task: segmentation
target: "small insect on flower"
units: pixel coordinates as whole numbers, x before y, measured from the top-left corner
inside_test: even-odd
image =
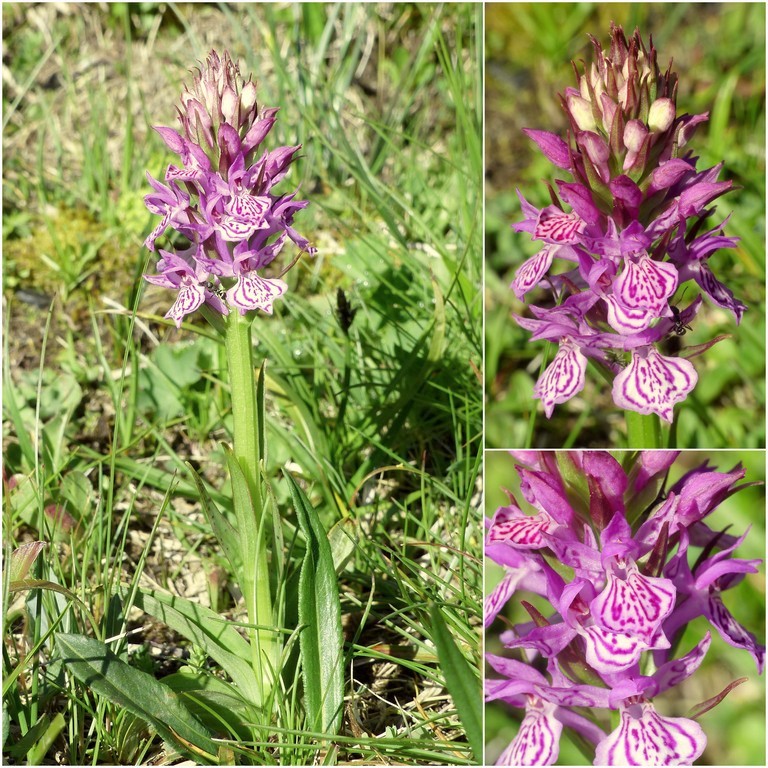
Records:
[[[347,298],[346,294],[342,288],[337,288],[337,305],[336,312],[339,323],[345,334],[348,334],[357,311],[357,309],[352,307]]]
[[[225,301],[226,295],[226,291],[222,288],[220,284],[215,284],[211,281],[205,282],[205,288],[220,299]]]
[[[692,327],[682,321],[681,313],[678,307],[674,305],[669,305],[673,315],[673,332],[678,336],[683,336],[688,331],[692,331]]]

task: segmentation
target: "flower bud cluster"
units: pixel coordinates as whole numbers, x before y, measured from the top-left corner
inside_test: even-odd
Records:
[[[738,584],[747,573],[756,573],[762,561],[734,558],[733,553],[746,538],[712,530],[704,520],[728,497],[746,486],[737,484],[746,474],[740,466],[724,474],[703,463],[666,489],[667,472],[679,454],[673,451],[650,451],[626,457],[633,462],[625,467],[608,452],[522,452],[515,452],[523,497],[537,510],[533,515],[524,513],[511,495],[509,505],[499,508],[487,526],[486,555],[505,569],[505,576],[485,601],[485,623],[488,628],[513,597],[525,608],[531,620],[509,626],[499,637],[510,655],[488,655],[488,662],[499,677],[486,681],[486,697],[526,711],[519,732],[498,760],[501,765],[550,765],[558,759],[561,730],[567,726],[595,748],[595,765],[690,765],[706,748],[706,736],[695,719],[659,715],[652,699],[687,679],[700,665],[712,641],[710,632],[678,658],[673,650],[683,629],[695,618],[703,615],[726,644],[748,651],[762,673],[765,649],[735,620],[722,600],[722,593]],[[721,701],[733,685],[696,707],[696,718]],[[545,614],[518,596],[522,593],[537,595],[549,604]],[[618,726],[606,734],[601,709],[619,713]]]
[[[303,252],[313,254],[315,250],[292,226],[295,213],[308,205],[307,201],[294,200],[296,192],[276,196],[271,190],[286,174],[301,146],[285,146],[258,154],[276,119],[277,108],[258,108],[255,83],[244,80],[227,52],[221,57],[213,50],[195,76],[191,89],[185,88],[178,111],[182,132],[161,125],[155,128],[171,151],[178,155],[181,165],[168,164],[163,184],[146,173],[154,192],[145,197],[146,208],[163,218],[144,242],[153,251],[157,239],[171,227],[189,241],[188,247],[173,251],[161,250],[156,275],[144,275],[148,282],[178,291],[177,297],[166,315],[179,327],[185,316],[205,305],[225,316],[232,308],[243,314],[256,309],[272,314],[274,300],[286,292],[287,284],[282,279],[265,277],[259,272],[277,257],[288,238]]]
[[[724,236],[721,224],[707,230],[711,202],[732,188],[731,181],[717,181],[721,165],[698,172],[695,157],[684,149],[695,130],[709,115],[676,114],[677,76],[670,70],[660,72],[653,43],[647,51],[637,30],[628,42],[621,27],[613,25],[608,54],[594,38],[595,62],[581,72],[575,64],[578,88],[567,88],[561,99],[570,125],[567,140],[544,130],[524,130],[556,167],[569,173],[574,181],[556,180],[557,190],[548,184],[551,204],[539,210],[520,197],[525,220],[512,227],[544,245],[518,268],[511,287],[519,299],[543,283],[551,288],[552,300],[548,306],[529,306],[532,316],[515,319],[536,338],[558,342],[558,353],[535,385],[535,396],[542,400],[547,417],[551,417],[555,405],[566,401],[583,389],[588,357],[615,374],[612,393],[618,407],[644,414],[656,413],[671,423],[675,404],[685,399],[697,382],[697,372],[688,358],[663,356],[655,346],[669,335],[684,335],[702,303],[699,294],[682,311],[673,304],[677,288],[690,281],[715,304],[732,312],[738,324],[746,307],[713,274],[708,262],[717,249],[734,247],[738,239]],[[549,273],[556,259],[572,263],[569,271]],[[717,341],[713,340],[687,351],[689,356],[699,354]]]

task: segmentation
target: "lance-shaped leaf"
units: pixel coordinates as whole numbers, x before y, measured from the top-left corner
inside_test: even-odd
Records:
[[[215,763],[218,747],[207,730],[184,706],[177,695],[152,676],[123,662],[104,644],[94,639],[78,635],[58,633],[56,637],[56,647],[65,665],[78,680],[104,698],[141,718],[151,725],[163,739],[175,745],[198,762]]]
[[[293,505],[307,545],[299,581],[299,620],[301,627],[300,641],[307,720],[307,729],[314,731],[320,731],[331,735],[337,733],[341,722],[344,688],[343,665],[343,641],[338,583],[329,542],[316,511],[296,482],[288,473],[284,473],[289,484]]]
[[[469,663],[457,646],[441,614],[438,606],[433,605],[430,610],[432,630],[432,638],[437,650],[438,657],[445,679],[446,688],[451,695],[460,719],[465,729],[466,736],[476,758],[480,761],[483,754],[482,697],[481,685],[477,672]]]

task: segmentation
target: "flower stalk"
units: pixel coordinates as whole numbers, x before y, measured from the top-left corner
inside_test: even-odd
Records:
[[[252,665],[257,678],[262,681],[262,700],[266,698],[274,682],[279,654],[279,645],[273,629],[275,625],[271,591],[261,476],[261,450],[263,430],[257,401],[252,350],[251,319],[231,312],[226,319],[226,348],[230,380],[233,423],[233,442],[232,453],[242,472],[248,492],[248,498],[242,501],[235,492],[235,513],[242,536],[242,563],[241,586],[251,627],[249,631],[252,653]]]

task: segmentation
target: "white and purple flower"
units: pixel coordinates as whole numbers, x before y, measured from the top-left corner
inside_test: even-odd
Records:
[[[155,275],[144,275],[148,282],[177,291],[177,296],[166,316],[177,325],[204,305],[225,316],[233,309],[243,314],[257,310],[271,315],[275,301],[287,291],[287,283],[279,278],[295,261],[276,276],[265,276],[262,271],[276,257],[288,237],[303,252],[314,254],[315,248],[292,228],[294,215],[308,204],[294,199],[295,193],[277,196],[271,188],[283,179],[301,146],[285,146],[255,155],[274,124],[277,109],[258,109],[254,82],[244,80],[227,52],[221,57],[213,50],[189,89],[185,89],[179,114],[181,132],[161,126],[156,129],[169,149],[179,156],[181,166],[170,164],[165,173],[166,186],[146,174],[154,192],[144,198],[148,209],[163,218],[144,242],[150,250],[155,250],[155,241],[170,228],[184,236],[192,246],[177,252],[162,251]]]
[[[668,711],[670,699],[655,701],[661,694],[681,684],[697,670],[714,640],[708,630],[693,648],[679,657],[676,650],[684,629],[693,619],[704,616],[725,643],[750,653],[762,673],[765,650],[756,637],[733,618],[722,595],[751,573],[756,573],[762,561],[732,556],[745,539],[709,529],[705,521],[723,500],[740,489],[744,471],[740,466],[724,474],[704,463],[665,489],[667,473],[679,454],[673,451],[648,451],[633,455],[632,463],[623,465],[608,452],[515,452],[521,492],[535,513],[524,512],[513,497],[488,520],[486,556],[504,568],[504,576],[486,600],[485,626],[491,630],[503,615],[502,654],[487,654],[487,661],[495,675],[486,680],[486,699],[523,710],[521,727],[497,760],[498,765],[552,765],[558,760],[560,737],[572,733],[594,750],[594,765],[693,765],[708,743],[697,718],[720,702],[739,681],[712,695],[685,718]],[[513,601],[526,610],[530,620],[512,623],[506,608]]]
[[[528,307],[539,323],[538,336],[560,344],[554,361],[537,380],[533,395],[541,400],[548,419],[557,405],[565,402],[583,390],[588,356],[615,376],[612,399],[619,408],[658,416],[672,423],[674,406],[684,400],[698,382],[695,367],[685,356],[668,357],[659,353],[655,345],[672,335],[684,335],[701,304],[698,295],[691,301],[684,321],[673,299],[683,283],[732,313],[738,324],[746,308],[713,273],[709,261],[718,249],[735,247],[737,239],[723,236],[722,225],[702,234],[697,234],[712,211],[710,203],[733,188],[731,181],[717,181],[722,165],[698,172],[695,158],[679,151],[708,115],[676,115],[677,75],[659,70],[653,44],[647,50],[637,30],[628,40],[620,27],[612,25],[609,52],[594,39],[595,62],[580,75],[577,63],[578,88],[567,88],[561,100],[571,125],[567,140],[547,131],[524,129],[553,165],[572,174],[574,182],[556,181],[557,192],[548,184],[552,203],[540,209],[530,204],[519,192],[524,219],[512,227],[544,245],[519,267],[510,286],[519,300],[545,285],[551,290],[545,305]],[[564,314],[581,327],[578,335],[567,332]],[[552,270],[555,262],[570,262],[570,272]],[[590,296],[589,304],[570,302],[570,298]],[[688,354],[700,354],[710,345],[703,344]]]

